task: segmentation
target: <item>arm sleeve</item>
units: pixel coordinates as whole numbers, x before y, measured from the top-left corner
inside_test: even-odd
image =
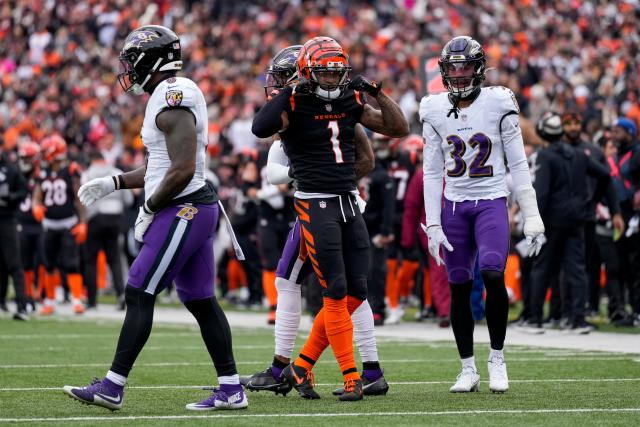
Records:
[[[532,184],[531,177],[525,152],[521,129],[519,125],[519,119],[518,114],[514,111],[503,116],[500,125],[500,130],[505,154],[513,182],[513,189],[516,194],[522,190],[532,188]]]
[[[289,86],[284,89],[270,101],[265,104],[258,112],[253,119],[252,128],[253,134],[260,138],[267,138],[272,136],[282,129],[283,125],[281,115],[286,109],[289,103],[289,99],[292,93],[292,88]]]
[[[444,157],[441,146],[441,138],[429,122],[423,122],[423,137],[425,141],[425,145],[423,149],[423,155],[424,161],[423,166],[424,198],[427,226],[437,225],[441,225],[441,211],[443,188],[444,164]]]
[[[289,175],[290,166],[289,165],[289,160],[284,150],[282,142],[276,139],[272,144],[269,150],[266,170],[267,178],[270,184],[278,185],[279,184],[286,184],[292,182],[293,180]]]

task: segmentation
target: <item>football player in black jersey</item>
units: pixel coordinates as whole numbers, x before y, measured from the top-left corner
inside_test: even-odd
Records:
[[[397,104],[384,94],[380,84],[359,76],[349,81],[350,68],[347,54],[336,41],[328,37],[316,37],[306,42],[299,54],[297,66],[299,81],[295,87],[287,87],[263,107],[254,118],[252,130],[256,136],[266,138],[280,131],[297,185],[294,204],[300,222],[304,245],[323,289],[324,307],[317,315],[310,336],[297,360],[285,369],[283,374],[303,396],[313,387],[312,367],[327,346],[331,345],[344,377],[344,392],[339,400],[362,400],[362,382],[356,368],[352,345],[353,327],[350,316],[367,296],[366,280],[369,267],[369,237],[354,195],[356,191],[354,128],[357,122],[376,132],[398,137],[408,134],[408,124]],[[365,92],[374,97],[380,106],[380,111],[372,107],[366,101]]]
[[[36,281],[36,273],[38,268],[44,261],[42,234],[42,225],[34,218],[32,210],[33,204],[32,195],[37,183],[39,173],[40,147],[37,143],[29,141],[21,144],[18,150],[18,166],[27,184],[27,196],[19,206],[18,217],[20,236],[21,257],[24,270],[25,284],[25,295],[35,312],[35,302],[40,296],[35,294],[34,285]]]
[[[80,185],[80,167],[76,162],[67,162],[67,144],[59,135],[52,135],[41,142],[42,156],[49,166],[41,172],[33,197],[33,210],[35,219],[41,219],[44,231],[45,264],[47,272],[45,279],[46,300],[40,312],[41,315],[52,315],[55,310],[55,291],[56,281],[54,273],[56,269],[65,274],[71,291],[75,314],[81,314],[85,311],[81,300],[83,289],[83,284],[80,268],[78,245],[86,240],[87,229],[84,220],[84,208],[79,202],[76,195]]]

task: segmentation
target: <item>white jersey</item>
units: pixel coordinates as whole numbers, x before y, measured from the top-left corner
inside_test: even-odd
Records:
[[[141,133],[142,141],[148,152],[149,156],[145,176],[145,199],[149,199],[159,186],[171,164],[166,145],[164,133],[156,126],[156,116],[166,109],[179,107],[190,110],[195,117],[197,138],[195,172],[192,179],[180,194],[176,198],[190,194],[205,186],[205,167],[206,147],[208,139],[208,118],[205,98],[198,86],[192,80],[182,77],[173,77],[163,81],[155,88],[148,101]]]
[[[448,96],[448,92],[427,96],[422,99],[419,111],[420,118],[423,123],[423,136],[425,140],[424,155],[424,164],[425,200],[427,211],[427,221],[432,224],[439,223],[440,209],[435,200],[440,200],[443,175],[445,182],[444,196],[449,200],[456,202],[468,200],[490,200],[510,195],[506,180],[506,161],[514,177],[517,189],[531,186],[530,178],[521,133],[518,122],[519,110],[515,97],[511,90],[501,86],[482,88],[477,98],[467,107],[458,110],[458,119],[453,113],[446,117],[452,106]]]

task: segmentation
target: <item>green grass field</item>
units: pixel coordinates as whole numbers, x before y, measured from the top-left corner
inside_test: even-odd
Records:
[[[264,425],[270,423],[311,426],[320,425],[459,425],[466,422],[476,425],[640,425],[640,355],[634,355],[511,347],[506,352],[511,382],[509,392],[501,395],[488,392],[486,367],[487,345],[478,346],[476,356],[483,381],[479,394],[450,394],[448,390],[460,368],[454,343],[379,342],[382,363],[391,388],[386,397],[370,397],[355,403],[339,402],[329,392],[340,383],[340,375],[331,353],[326,353],[315,369],[321,401],[305,401],[294,391],[285,398],[265,392],[249,393],[250,407],[243,411],[196,413],[184,409],[184,404],[200,400],[209,394],[199,387],[213,384],[215,373],[197,330],[183,326],[156,325],[129,379],[124,409],[113,413],[102,408],[85,406],[67,397],[61,390],[62,385],[87,385],[93,376],[103,377],[110,364],[120,323],[67,320],[35,320],[23,323],[0,319],[0,424],[17,422],[21,425],[143,425],[148,426],[235,425]],[[273,352],[272,330],[236,330],[234,334],[234,350],[240,374],[249,374],[268,366]],[[636,339],[628,334],[620,339]]]

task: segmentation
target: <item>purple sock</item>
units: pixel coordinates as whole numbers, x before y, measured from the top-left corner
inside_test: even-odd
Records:
[[[383,374],[381,369],[377,369],[369,370],[365,369],[364,371],[363,369],[363,376],[367,378],[367,380],[372,381],[374,381],[380,378]]]
[[[272,364],[271,368],[274,379],[279,380],[281,376],[283,369]]]
[[[221,384],[219,389],[228,395],[232,395],[243,390],[242,385],[238,384]]]

